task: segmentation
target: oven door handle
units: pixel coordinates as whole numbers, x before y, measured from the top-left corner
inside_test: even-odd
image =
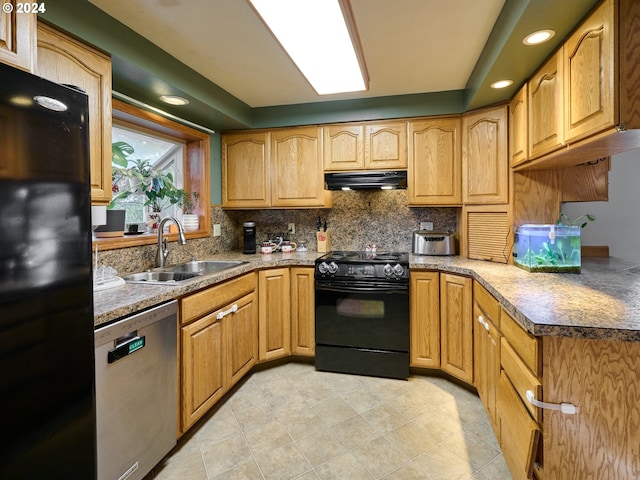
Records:
[[[350,285],[325,285],[316,283],[316,289],[326,291],[353,293],[408,293],[408,285],[397,285],[393,284],[377,285],[360,285],[356,286]]]

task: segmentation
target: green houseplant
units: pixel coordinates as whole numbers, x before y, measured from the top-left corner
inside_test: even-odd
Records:
[[[135,153],[133,147],[125,142],[114,142],[112,146],[112,190],[115,195],[112,200],[110,207],[117,201],[132,194],[141,193],[145,196],[144,206],[149,206],[153,212],[160,212],[167,203],[174,205],[182,201],[185,194],[183,190],[176,187],[171,173],[163,170],[154,168],[149,160],[128,158]]]
[[[183,209],[183,226],[186,231],[194,231],[199,229],[199,217],[196,211],[197,204],[199,196],[198,192],[191,192],[191,193],[182,191],[179,199],[177,203],[178,206]]]

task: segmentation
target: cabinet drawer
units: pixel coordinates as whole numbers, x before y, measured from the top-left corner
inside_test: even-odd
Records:
[[[495,326],[499,328],[500,314],[500,305],[496,300],[481,284],[476,281],[474,284],[474,300],[478,305],[484,315],[488,317],[491,322]]]
[[[537,399],[542,398],[542,386],[540,380],[527,367],[514,350],[506,339],[502,337],[501,342],[501,364],[504,371],[509,378],[520,398],[535,420],[540,423],[542,422],[542,413],[540,409],[530,404],[526,398],[526,391],[531,390]]]
[[[237,299],[255,290],[255,273],[250,273],[228,281],[222,284],[211,287],[186,297],[181,300],[181,324],[184,325]]]
[[[500,438],[500,443],[505,460],[514,479],[526,479],[531,478],[533,466],[541,434],[538,424],[531,418],[504,371],[502,370],[498,387],[497,408],[499,418]]]
[[[501,309],[500,324],[500,329],[503,336],[506,337],[510,344],[518,355],[535,376],[540,377],[542,373],[541,370],[541,360],[540,343],[538,339],[524,330],[504,309]]]

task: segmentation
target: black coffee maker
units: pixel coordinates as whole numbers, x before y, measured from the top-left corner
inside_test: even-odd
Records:
[[[243,253],[248,254],[256,254],[256,231],[255,222],[251,221],[249,222],[243,222]]]

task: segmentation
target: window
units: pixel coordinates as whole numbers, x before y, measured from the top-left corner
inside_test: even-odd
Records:
[[[178,185],[186,192],[198,192],[198,197],[194,212],[198,217],[200,226],[196,230],[186,232],[187,239],[211,236],[211,227],[209,206],[210,190],[209,170],[210,140],[209,135],[200,131],[170,120],[158,114],[139,108],[113,98],[113,123],[115,127],[112,131],[112,143],[119,141],[131,142],[134,151],[133,158],[140,156],[148,156],[150,161],[153,157],[155,167],[171,173]],[[94,239],[94,244],[101,250],[105,250],[156,243],[156,236],[152,234],[127,235],[123,237]],[[131,199],[132,204],[125,206],[128,217],[127,223],[135,223],[143,211],[141,198]],[[170,210],[175,207],[167,206],[164,214],[181,214],[180,210]],[[169,240],[175,239],[176,233],[170,233]]]
[[[127,158],[130,166],[136,161],[148,161],[150,166],[154,171],[161,172],[162,176],[168,175],[177,189],[184,189],[184,178],[183,173],[185,161],[185,152],[184,143],[171,138],[162,138],[157,135],[122,125],[114,124],[112,131],[112,144],[123,142],[134,150]],[[133,224],[144,224],[148,219],[146,212],[150,207],[144,207],[148,200],[147,196],[138,188],[136,193],[128,193],[137,182],[136,178],[126,177],[118,165],[113,164],[113,194],[114,198],[113,207],[117,209],[122,209],[126,211],[125,221],[127,226]],[[166,200],[161,202],[161,217],[174,216],[182,220],[182,210]]]

